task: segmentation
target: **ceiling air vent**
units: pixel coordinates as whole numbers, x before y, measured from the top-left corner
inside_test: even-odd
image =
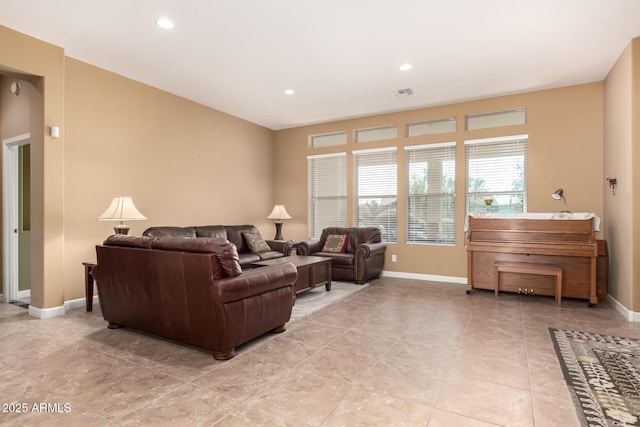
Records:
[[[409,88],[405,88],[407,89],[402,89],[391,91],[391,95],[395,97],[402,96],[413,96],[414,94],[413,90]]]

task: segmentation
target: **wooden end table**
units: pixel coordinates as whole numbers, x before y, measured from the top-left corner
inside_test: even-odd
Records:
[[[84,267],[85,283],[86,307],[86,312],[91,312],[93,304],[93,297],[94,279],[92,271],[94,266],[96,266],[96,262],[83,262]]]

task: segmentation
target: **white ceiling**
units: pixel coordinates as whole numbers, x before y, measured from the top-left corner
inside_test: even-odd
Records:
[[[216,0],[0,0],[0,24],[64,48],[66,55],[128,77],[272,129],[278,129],[342,119],[603,80],[630,40],[640,35],[640,0]],[[154,20],[163,15],[175,21],[175,28],[168,32],[157,27]],[[391,90],[412,88],[415,96],[392,97]],[[401,73],[399,65],[409,62],[414,68]],[[286,88],[296,89],[293,96],[283,94]]]

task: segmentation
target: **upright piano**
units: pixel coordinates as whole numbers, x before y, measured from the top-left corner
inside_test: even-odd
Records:
[[[553,264],[562,267],[562,297],[587,299],[590,306],[598,303],[596,284],[596,259],[598,255],[598,245],[595,234],[599,227],[599,218],[592,214],[524,214],[510,215],[484,214],[470,214],[467,219],[465,242],[468,256],[467,276],[467,294],[475,288],[484,289],[495,289],[497,282],[495,263],[526,263]],[[514,273],[502,273],[500,277],[500,291],[519,292],[524,288],[530,293],[544,295],[554,295],[555,285],[552,277]]]

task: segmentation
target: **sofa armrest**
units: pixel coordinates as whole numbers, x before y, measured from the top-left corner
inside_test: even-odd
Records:
[[[380,242],[378,243],[366,243],[358,245],[356,249],[356,256],[361,259],[364,259],[381,254],[384,254],[386,250],[386,242]]]
[[[219,279],[214,281],[211,286],[213,302],[219,304],[224,304],[248,298],[282,288],[287,287],[291,287],[292,297],[293,299],[293,285],[297,279],[297,269],[292,263],[286,263],[247,270],[238,276]]]
[[[283,253],[284,256],[290,256],[292,251],[293,246],[294,244],[292,240],[265,240],[272,250]]]
[[[316,252],[320,252],[323,247],[323,242],[319,240],[309,240],[307,241],[299,242],[297,246],[297,254],[305,256],[311,255]]]

